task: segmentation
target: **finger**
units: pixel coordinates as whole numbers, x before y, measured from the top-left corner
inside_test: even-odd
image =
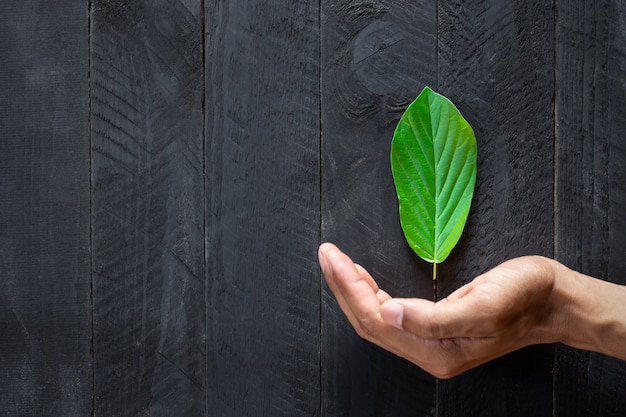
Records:
[[[359,335],[367,340],[374,341],[377,333],[377,328],[384,324],[378,313],[380,306],[380,298],[385,300],[390,297],[379,289],[372,277],[362,268],[353,263],[351,259],[332,244],[325,244],[320,247],[320,260],[328,285],[335,296],[342,310]]]
[[[329,285],[334,292],[340,295],[345,301],[347,306],[359,320],[371,320],[373,316],[378,314],[380,303],[376,295],[378,291],[378,287],[364,269],[356,266],[348,256],[343,253],[335,246],[331,244],[325,244],[320,247],[320,254],[321,262],[324,266],[329,277]],[[365,272],[363,277],[361,272]]]
[[[354,265],[357,270],[361,276],[361,278],[371,286],[374,292],[376,292],[380,290],[380,289],[377,283],[365,268],[364,268],[360,265],[355,263]]]
[[[434,303],[430,301],[421,299],[394,299],[381,306],[381,316],[386,323],[403,329],[421,338],[430,339],[475,338],[492,337],[489,326],[490,318],[479,304],[478,306],[472,297],[464,297],[454,301],[444,300]]]
[[[377,283],[369,273],[368,271],[364,269],[361,265],[355,263],[355,266],[359,272],[363,280],[370,284],[370,285],[375,292],[380,303],[382,303],[390,299],[392,297],[388,293],[381,289],[379,287]]]
[[[327,258],[325,254],[327,250],[331,250],[334,245],[329,243],[325,243],[320,246],[318,252],[319,262],[326,281],[339,306],[353,326],[358,322],[355,317],[337,286],[335,282],[332,266],[328,262]]]
[[[383,321],[389,325],[399,329],[403,329],[404,311],[404,307],[400,304],[391,300],[388,302],[382,302],[381,307],[380,314]]]

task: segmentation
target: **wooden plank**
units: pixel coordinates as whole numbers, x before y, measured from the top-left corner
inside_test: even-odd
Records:
[[[0,3],[0,150],[0,409],[3,416],[65,415],[90,416],[92,399],[90,344],[91,313],[90,292],[88,97],[88,23],[86,2],[26,0]]]
[[[471,3],[456,1],[440,2],[439,17],[439,91],[454,101],[475,130],[478,144],[478,173],[475,195],[467,226],[461,244],[441,268],[437,284],[439,298],[443,297],[481,273],[512,257],[534,254],[549,256],[553,255],[553,90],[553,37],[554,13],[551,2],[510,0],[506,1],[486,0]],[[533,347],[506,356],[455,378],[438,382],[437,415],[474,416],[550,416],[552,411],[552,347]]]
[[[129,415],[205,415],[205,319],[203,239],[203,89],[202,10],[200,1],[121,2],[100,0],[93,2],[91,18],[91,128],[92,132],[94,351],[95,414],[104,416]]]
[[[320,391],[319,345],[320,341],[320,278],[316,255],[319,242],[319,126],[318,1],[271,2],[242,0],[232,1],[215,0],[206,4],[206,110],[207,114],[206,149],[207,317],[208,407],[210,414],[224,416],[263,415],[305,416],[319,415]]]
[[[557,25],[557,194],[557,258],[570,267],[590,275],[626,285],[626,258],[622,255],[626,241],[626,190],[624,186],[626,150],[622,135],[626,128],[626,94],[624,70],[626,66],[626,36],[623,32],[626,12],[611,1],[595,1],[573,2],[559,1]],[[626,407],[626,363],[603,355],[559,347],[555,391],[555,416],[622,416]]]
[[[322,240],[334,242],[370,271],[384,289],[397,296],[435,298],[429,264],[422,262],[411,252],[400,229],[396,194],[391,174],[389,158],[391,140],[395,126],[406,106],[414,99],[424,86],[436,84],[436,7],[433,2],[396,0],[380,2],[322,2],[322,136],[323,140],[322,177]],[[329,290],[324,286],[322,328],[322,414],[332,416],[421,416],[434,414],[435,379],[413,365],[360,339],[348,323]]]

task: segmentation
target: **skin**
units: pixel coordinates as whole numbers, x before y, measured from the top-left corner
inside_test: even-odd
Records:
[[[529,345],[560,342],[576,348],[597,351],[626,361],[626,287],[599,280],[576,272],[553,260],[537,256],[520,257],[508,261],[485,273],[438,302],[421,299],[393,298],[379,287],[370,274],[331,243],[323,243],[319,250],[319,262],[327,282],[343,311],[359,336],[410,361],[438,378],[449,378],[503,355]]]

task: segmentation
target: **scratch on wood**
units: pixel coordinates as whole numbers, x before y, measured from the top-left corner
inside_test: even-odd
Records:
[[[162,352],[157,350],[157,354],[173,366],[183,375],[190,381],[200,390],[204,390],[204,386],[190,375],[183,369],[177,364],[171,360],[168,356],[164,355]]]

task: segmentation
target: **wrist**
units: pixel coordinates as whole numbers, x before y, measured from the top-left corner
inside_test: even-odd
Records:
[[[599,352],[626,360],[626,287],[593,278],[572,270],[558,263],[555,267],[555,282],[553,291],[556,316],[555,320],[557,341],[572,347]]]

